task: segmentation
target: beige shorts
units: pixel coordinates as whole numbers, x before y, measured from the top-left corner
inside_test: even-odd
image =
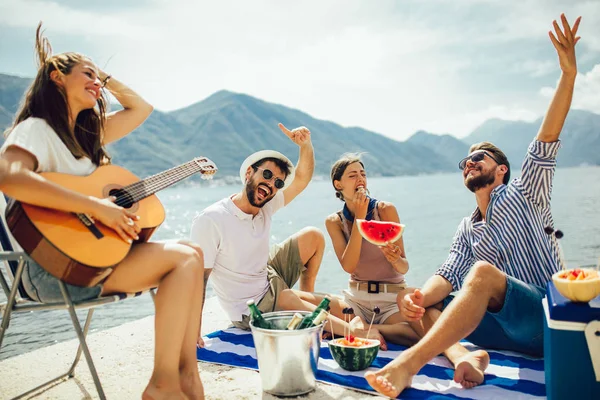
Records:
[[[397,293],[369,293],[366,291],[360,291],[354,288],[350,288],[343,291],[344,296],[344,300],[354,311],[354,315],[360,317],[370,324],[373,317],[373,324],[382,324],[391,316],[399,312],[399,309],[396,302]],[[380,310],[380,314],[375,314],[373,310],[377,306]]]
[[[269,289],[262,299],[257,304],[260,311],[264,313],[276,311],[276,306],[279,295],[283,290],[292,288],[299,279],[302,273],[306,268],[303,264],[301,259],[297,240],[297,236],[294,235],[282,242],[271,247],[267,266],[269,285]],[[248,330],[250,329],[249,324],[250,319],[248,315],[243,315],[243,321],[232,321],[233,325],[238,328]]]

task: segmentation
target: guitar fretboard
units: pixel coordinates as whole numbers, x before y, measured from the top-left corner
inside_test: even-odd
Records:
[[[146,178],[140,181],[120,189],[119,192],[123,193],[123,198],[117,196],[116,204],[123,206],[127,204],[135,203],[196,173],[201,172],[203,179],[211,179],[216,171],[214,164],[205,158],[197,158],[186,163]]]

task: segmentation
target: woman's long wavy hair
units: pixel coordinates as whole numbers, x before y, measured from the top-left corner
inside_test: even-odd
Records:
[[[84,110],[77,115],[74,130],[70,129],[68,100],[65,91],[51,79],[51,73],[56,70],[60,75],[69,75],[75,66],[88,58],[82,54],[71,52],[52,55],[52,48],[47,38],[43,36],[40,22],[36,31],[36,42],[35,47],[38,65],[38,72],[33,82],[27,91],[12,127],[7,130],[7,136],[21,122],[31,117],[44,119],[53,129],[62,141],[76,158],[89,157],[95,165],[102,165],[110,162],[110,158],[102,144],[107,102],[103,94],[98,98],[96,107]]]

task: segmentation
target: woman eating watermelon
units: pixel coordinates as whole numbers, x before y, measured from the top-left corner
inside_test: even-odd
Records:
[[[396,324],[403,321],[396,302],[396,297],[406,289],[405,275],[410,267],[405,254],[398,212],[392,203],[374,199],[368,195],[366,171],[358,154],[345,154],[332,165],[331,178],[336,197],[345,203],[341,210],[328,216],[325,222],[333,247],[342,267],[350,276],[348,289],[344,291],[344,302],[355,311],[353,316],[359,316],[368,323],[383,324]],[[408,337],[415,335],[408,326],[404,325]],[[363,229],[364,241],[359,228],[359,224],[370,229]],[[380,313],[374,314],[374,307],[379,307]],[[389,223],[371,223],[366,221],[380,221]]]
[[[344,202],[343,210],[327,217],[325,224],[332,241],[334,249],[343,269],[350,274],[349,288],[345,290],[343,300],[332,296],[330,304],[330,314],[344,321],[350,321],[350,332],[343,333],[349,341],[361,336],[362,331],[371,333],[370,338],[384,339],[397,344],[411,345],[417,341],[418,337],[413,329],[402,321],[396,301],[396,296],[406,290],[404,275],[408,270],[408,262],[405,256],[398,214],[393,204],[388,202],[380,202],[367,196],[367,182],[364,166],[358,155],[348,154],[343,156],[333,165],[331,175],[337,197]],[[303,300],[317,305],[322,299],[321,295],[313,293],[302,293],[298,296]],[[363,232],[371,242],[364,240],[358,230],[355,219],[360,219],[363,224]],[[381,342],[381,350],[387,350],[386,342]],[[371,228],[371,235],[367,235],[367,228]],[[371,226],[381,220],[380,226]]]

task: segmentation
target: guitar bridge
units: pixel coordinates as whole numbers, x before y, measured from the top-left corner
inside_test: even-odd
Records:
[[[92,217],[86,214],[82,213],[77,213],[76,216],[97,239],[100,239],[104,237],[102,233],[95,224],[95,222]]]

